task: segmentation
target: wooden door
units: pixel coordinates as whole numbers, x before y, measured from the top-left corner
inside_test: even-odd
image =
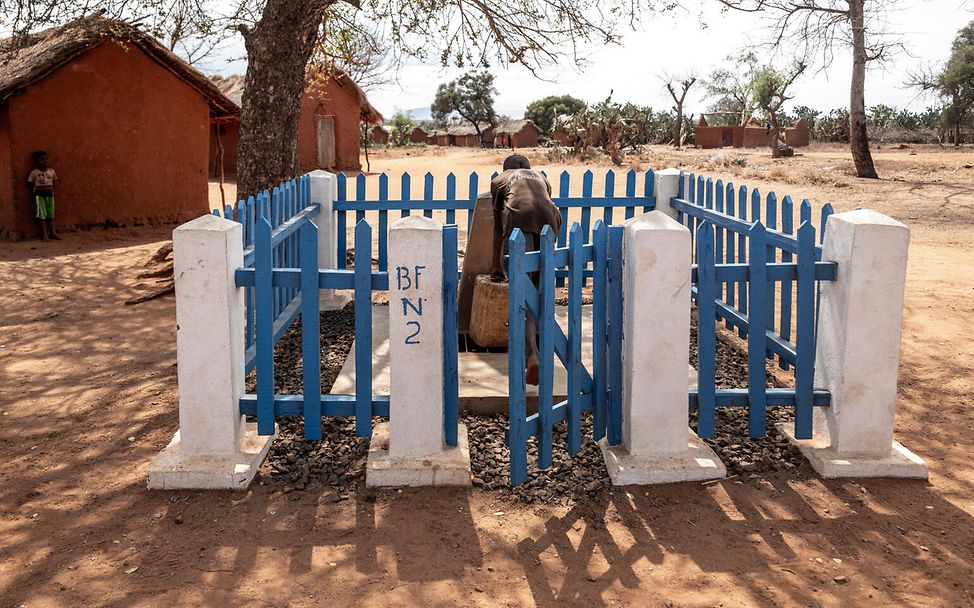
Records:
[[[334,167],[336,163],[335,122],[333,116],[323,116],[317,118],[317,155],[319,168],[325,169],[329,169]]]

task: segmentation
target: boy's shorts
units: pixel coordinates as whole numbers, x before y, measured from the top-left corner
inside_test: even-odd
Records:
[[[55,215],[55,199],[53,195],[48,195],[44,196],[40,195],[35,195],[36,218],[43,220],[53,220]]]

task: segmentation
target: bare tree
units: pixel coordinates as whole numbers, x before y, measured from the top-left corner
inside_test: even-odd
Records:
[[[850,143],[857,177],[878,178],[869,147],[865,106],[865,79],[867,63],[882,61],[903,45],[892,37],[887,19],[887,12],[899,0],[716,0],[726,7],[743,12],[768,14],[772,33],[768,43],[773,49],[783,49],[791,53],[796,46],[803,49],[806,58],[820,56],[823,69],[832,64],[835,48],[840,45],[849,45],[853,60],[850,99]]]
[[[676,120],[674,125],[673,140],[673,145],[678,148],[682,148],[683,136],[683,128],[684,104],[688,93],[690,89],[697,81],[697,77],[692,74],[680,77],[667,74],[664,72],[660,77],[674,102],[673,110],[676,112]]]

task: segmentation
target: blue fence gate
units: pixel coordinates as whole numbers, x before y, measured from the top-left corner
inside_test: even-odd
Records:
[[[590,242],[585,242],[582,225],[574,223],[568,231],[568,247],[556,247],[553,231],[546,225],[540,236],[540,252],[525,252],[525,237],[516,229],[509,239],[509,423],[510,473],[512,485],[523,483],[527,477],[528,437],[536,437],[538,450],[537,467],[544,469],[552,464],[553,428],[558,423],[567,422],[567,453],[575,456],[582,448],[582,414],[592,411],[592,438],[597,441],[607,436],[610,445],[621,443],[622,333],[622,226],[610,226],[597,219]],[[528,314],[535,319],[538,327],[539,377],[537,412],[528,416],[525,380],[525,319]],[[582,358],[583,332],[583,287],[589,265],[592,278],[592,362],[588,368]],[[556,269],[567,268],[567,336],[556,320]],[[559,363],[567,370],[567,399],[554,404],[554,370]],[[534,272],[538,278],[537,288],[530,277]]]

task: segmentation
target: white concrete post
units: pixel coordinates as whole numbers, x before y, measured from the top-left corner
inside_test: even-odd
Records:
[[[656,209],[663,212],[670,217],[674,219],[678,218],[678,212],[670,206],[670,199],[679,195],[680,170],[675,168],[668,168],[656,172],[654,182],[654,194],[656,198]]]
[[[309,173],[311,184],[311,202],[321,205],[320,213],[313,221],[318,229],[318,265],[320,270],[337,269],[337,224],[334,207],[337,189],[337,178],[334,174],[321,170],[316,170]],[[350,295],[331,289],[321,289],[319,293],[320,306],[322,310],[335,310],[340,309],[351,300]]]
[[[893,440],[893,433],[909,236],[909,229],[904,224],[871,210],[857,210],[832,215],[827,221],[822,259],[838,263],[836,280],[822,283],[817,342],[815,387],[831,392],[831,407],[816,412],[813,440],[797,442],[815,469],[824,477],[898,477],[927,478],[927,468],[923,460]]]
[[[444,373],[442,224],[418,215],[397,220],[390,226],[388,251],[390,272],[389,303],[390,423],[378,425],[374,432],[368,461],[367,486],[470,485],[470,468],[466,429],[460,424],[458,448],[449,448],[444,441]]]
[[[662,483],[725,477],[726,472],[718,457],[688,429],[688,370],[691,294],[691,244],[689,231],[660,209],[632,219],[625,224],[623,246],[623,445],[610,448],[604,439],[601,446],[611,480],[617,485]]]
[[[251,482],[270,445],[272,437],[257,437],[255,424],[247,425],[239,410],[239,400],[244,391],[244,307],[243,290],[235,286],[234,272],[243,265],[242,228],[238,223],[206,214],[173,230],[173,252],[176,298],[177,352],[179,395],[179,430],[169,445],[149,468],[148,484],[151,489],[244,489]]]

